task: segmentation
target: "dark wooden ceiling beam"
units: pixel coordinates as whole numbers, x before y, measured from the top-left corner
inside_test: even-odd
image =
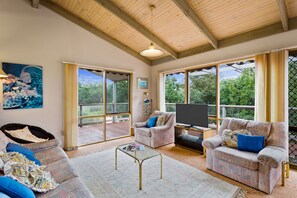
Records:
[[[280,17],[284,31],[288,31],[289,29],[288,20],[288,16],[286,4],[285,0],[276,0],[277,2],[278,8],[280,13]]]
[[[270,36],[281,33],[283,33],[283,26],[281,22],[280,22],[273,24],[254,30],[237,35],[224,39],[219,41],[220,49],[242,43]],[[180,53],[179,57],[182,58],[187,57],[198,54],[213,50],[215,49],[209,44],[205,45],[181,52]],[[152,62],[152,66],[175,60],[168,56],[159,59],[153,60]],[[295,18],[290,18],[288,21],[288,29],[291,30],[296,30],[297,28],[297,17],[293,17]]]
[[[95,1],[118,17],[122,20],[124,21],[137,31],[147,38],[147,39],[152,40],[152,42],[159,46],[165,51],[170,54],[173,58],[177,59],[178,57],[178,55],[176,51],[172,49],[172,48],[159,38],[156,36],[151,34],[153,33],[139,23],[133,18],[117,6],[110,1],[108,0],[95,0]]]
[[[37,8],[39,7],[39,0],[31,0],[31,3],[32,7]]]
[[[218,41],[207,27],[199,17],[193,9],[187,2],[186,0],[173,0],[173,1],[177,6],[200,31],[203,35],[204,34],[213,47],[217,49],[219,47],[218,42]]]
[[[44,6],[63,17],[76,24],[86,30],[92,33],[124,51],[151,66],[152,62],[152,61],[142,56],[137,52],[132,49],[126,45],[125,45],[112,37],[103,32],[87,22],[71,13],[53,2],[48,0],[40,0],[40,4]]]

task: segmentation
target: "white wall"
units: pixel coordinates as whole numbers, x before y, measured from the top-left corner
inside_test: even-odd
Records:
[[[159,92],[157,88],[158,86],[158,79],[160,72],[184,68],[193,66],[197,66],[205,64],[218,62],[226,60],[235,59],[240,57],[244,57],[251,56],[265,52],[279,49],[297,47],[297,30],[287,32],[255,40],[216,50],[210,51],[192,56],[153,66],[151,70],[151,85],[154,89],[151,90],[151,97],[157,102],[153,103],[153,109],[159,108]]]
[[[38,9],[32,8],[29,0],[0,0],[0,62],[7,62],[29,64],[34,64],[43,66],[44,101],[44,107],[40,109],[8,110],[3,111],[0,107],[0,127],[4,124],[14,122],[25,123],[39,126],[51,132],[58,138],[62,140],[63,120],[63,90],[62,61],[68,61],[91,65],[96,65],[102,67],[115,68],[135,71],[134,77],[150,77],[150,66],[149,66],[110,44],[42,6]],[[144,116],[140,108],[142,104],[142,96],[143,90],[136,89],[136,81],[135,79],[133,94],[133,109],[134,113],[133,120],[136,121],[143,120]]]

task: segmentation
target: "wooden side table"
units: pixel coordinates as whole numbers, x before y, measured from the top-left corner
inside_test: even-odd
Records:
[[[282,164],[282,186],[285,186],[285,178],[289,178],[289,174],[290,166],[288,161],[283,161]]]

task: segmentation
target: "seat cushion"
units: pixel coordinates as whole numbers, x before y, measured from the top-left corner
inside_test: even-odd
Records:
[[[41,162],[41,165],[46,165],[57,161],[63,159],[68,158],[66,154],[63,150],[62,148],[57,146],[58,147],[56,147],[39,152],[35,153],[35,157]]]
[[[259,162],[258,164],[257,155],[258,154],[249,152],[241,151],[234,149],[226,147],[219,147],[214,150],[213,151],[214,157],[215,157],[224,161],[237,165],[253,170],[258,170]]]
[[[54,178],[56,182],[61,183],[65,181],[69,180],[73,178],[78,177],[78,174],[70,164],[68,159],[65,158],[49,164],[46,167],[45,171],[49,171],[50,172],[52,177]]]
[[[46,193],[35,193],[36,197],[57,198],[90,198],[94,197],[90,191],[82,181],[77,177],[66,181],[62,183],[55,189]]]
[[[148,128],[137,128],[136,132],[138,136],[139,135],[149,137],[151,137],[151,130]]]

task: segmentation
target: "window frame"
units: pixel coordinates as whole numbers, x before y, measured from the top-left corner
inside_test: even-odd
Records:
[[[184,98],[185,104],[189,104],[189,76],[189,72],[199,69],[205,69],[211,67],[215,67],[216,69],[216,115],[207,117],[211,120],[215,120],[216,122],[216,127],[218,133],[220,122],[225,118],[221,118],[220,111],[220,66],[223,64],[227,64],[234,63],[242,61],[246,61],[251,60],[255,61],[255,56],[250,56],[252,57],[248,57],[223,61],[201,65],[184,68],[179,70],[175,70],[163,72],[160,72],[160,80],[159,82],[161,86],[160,87],[160,97],[159,106],[161,111],[166,111],[165,102],[165,76],[169,74],[171,74],[183,72],[185,73],[185,93]]]

